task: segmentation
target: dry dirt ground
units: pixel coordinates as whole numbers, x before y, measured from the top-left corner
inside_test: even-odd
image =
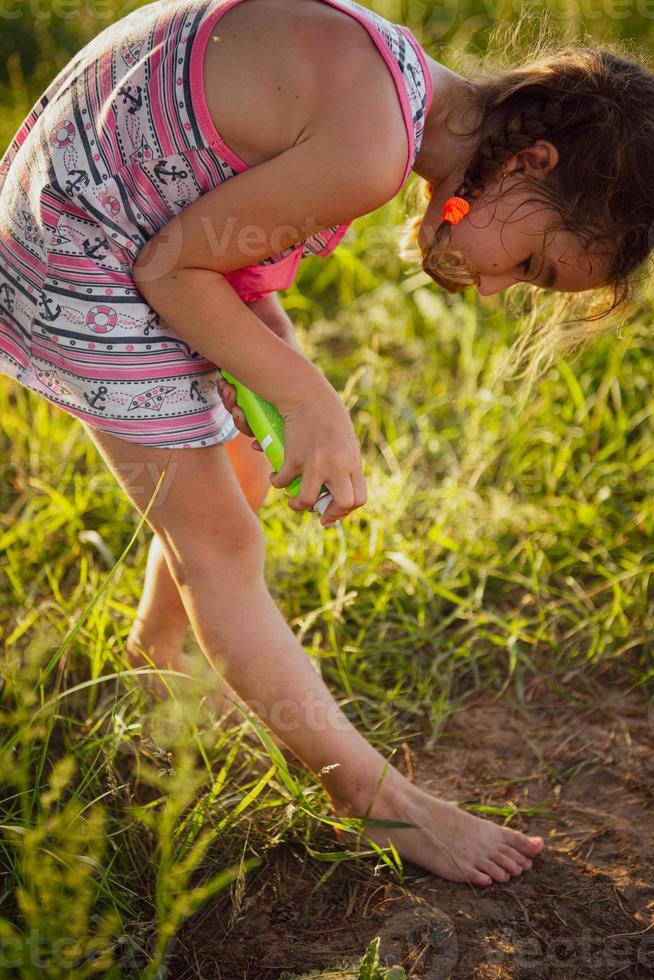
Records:
[[[401,965],[412,980],[451,978],[566,980],[574,978],[642,978],[654,976],[654,702],[648,707],[644,693],[619,691],[601,674],[582,691],[568,686],[566,699],[542,688],[526,707],[516,705],[507,692],[497,702],[488,694],[473,697],[448,722],[436,746],[413,740],[396,757],[398,767],[414,782],[452,800],[494,805],[543,806],[537,815],[510,825],[545,837],[546,848],[531,870],[505,884],[481,888],[445,882],[406,862],[404,883],[391,882],[387,869],[374,876],[375,858],[339,865],[323,885],[314,887],[330,865],[308,859],[300,844],[285,844],[269,853],[261,867],[247,876],[237,915],[233,915],[230,893],[223,893],[181,930],[167,965],[173,980],[273,980],[330,970],[334,978],[354,975],[336,968],[357,960],[375,936],[381,936],[380,955],[384,965]],[[320,850],[329,850],[330,830],[326,829]]]

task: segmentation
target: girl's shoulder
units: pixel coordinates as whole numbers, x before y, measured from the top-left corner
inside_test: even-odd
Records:
[[[336,128],[343,140],[355,139],[360,132],[370,132],[372,120],[378,124],[385,152],[392,155],[395,145],[400,177],[406,160],[406,125],[393,75],[366,28],[348,13],[322,0],[243,0],[227,10],[218,21],[207,46],[204,63],[205,92],[211,117],[224,142],[252,167],[284,152],[321,127]]]

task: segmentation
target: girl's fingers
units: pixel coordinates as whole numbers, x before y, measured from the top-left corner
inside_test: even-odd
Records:
[[[352,485],[354,493],[354,504],[355,508],[363,506],[367,501],[367,489],[365,477],[361,469],[356,469],[351,475]]]
[[[236,396],[234,386],[227,384],[224,380],[219,382],[218,389],[221,399],[227,408],[231,411],[232,407],[236,404]]]
[[[349,474],[339,473],[335,477],[332,473],[328,479],[323,481],[331,493],[332,500],[322,516],[322,524],[329,524],[345,517],[353,510],[355,505],[353,484]]]
[[[232,415],[234,423],[239,430],[241,432],[248,436],[255,437],[246,420],[244,412],[236,403],[236,395],[235,388],[222,379],[218,379],[218,392],[225,407]]]
[[[241,432],[250,437],[255,437],[247,422],[243,411],[237,406],[234,407],[231,411],[234,423],[239,430]]]
[[[319,494],[319,490],[322,483],[319,472],[313,471],[308,466],[301,475],[300,490],[294,497],[289,497],[288,506],[292,509],[297,511],[308,510],[312,508]]]

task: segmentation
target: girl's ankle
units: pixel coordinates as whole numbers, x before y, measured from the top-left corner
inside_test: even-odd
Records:
[[[177,649],[181,654],[188,624],[178,624],[168,625],[164,628],[159,627],[155,630],[140,620],[135,620],[126,642],[126,647],[136,652],[140,649],[147,651],[150,656],[158,650],[172,651]]]
[[[362,817],[370,807],[370,816],[381,816],[385,813],[393,811],[398,794],[404,789],[412,786],[400,772],[390,764],[381,780],[381,772],[375,781],[363,781],[328,790],[336,814],[341,816]]]

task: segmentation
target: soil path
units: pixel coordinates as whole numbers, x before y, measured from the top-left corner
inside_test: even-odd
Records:
[[[547,692],[526,707],[513,705],[506,694],[496,703],[488,694],[477,696],[447,722],[436,746],[405,742],[396,765],[413,781],[450,799],[484,805],[541,809],[525,822],[515,821],[510,825],[545,837],[546,851],[523,876],[483,889],[441,881],[407,862],[402,886],[374,876],[374,859],[338,866],[325,883],[313,890],[330,865],[308,861],[300,846],[284,845],[268,855],[264,868],[247,879],[238,916],[232,915],[228,893],[186,925],[168,965],[171,979],[186,980],[200,976],[207,980],[270,980],[329,969],[333,978],[353,975],[334,969],[360,956],[372,938],[379,935],[383,963],[402,965],[412,980],[463,978],[530,980],[593,978],[629,980],[654,976],[654,716],[641,693],[612,691],[604,681],[583,693],[569,691],[566,699]],[[333,850],[327,829],[320,850]]]

